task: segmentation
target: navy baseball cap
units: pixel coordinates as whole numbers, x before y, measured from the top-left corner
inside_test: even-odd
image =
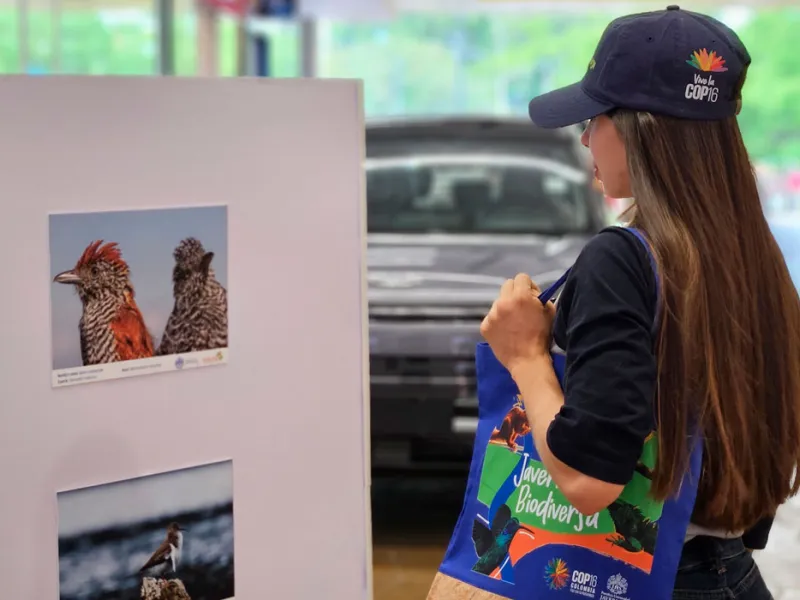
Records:
[[[609,24],[602,36],[582,80],[575,84],[536,97],[528,104],[531,121],[543,128],[557,128],[577,124],[618,108],[636,110],[694,120],[720,120],[737,114],[740,107],[741,88],[751,59],[745,47],[734,31],[716,19],[672,5],[664,10],[628,15],[616,19]]]

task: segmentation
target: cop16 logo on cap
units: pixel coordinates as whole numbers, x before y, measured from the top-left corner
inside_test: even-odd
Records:
[[[719,95],[719,91],[712,76],[704,77],[696,74],[692,83],[687,84],[685,91],[685,98],[700,101],[717,102]]]

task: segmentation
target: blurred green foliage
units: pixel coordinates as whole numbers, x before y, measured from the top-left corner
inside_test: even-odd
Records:
[[[322,63],[321,76],[364,77],[366,114],[422,114],[461,111],[527,115],[527,103],[532,96],[581,79],[605,26],[619,14],[608,10],[600,12],[512,15],[503,14],[438,17],[414,14],[386,24],[337,24],[332,27],[327,54]],[[800,61],[795,40],[800,30],[800,7],[723,11],[715,15],[735,28],[754,58],[744,93],[744,107],[739,119],[753,159],[784,167],[800,164]]]
[[[365,79],[366,115],[441,114],[459,112],[525,115],[530,97],[581,78],[604,27],[619,13],[605,10],[575,13],[467,14],[463,15],[409,14],[387,22],[321,22],[319,29],[319,75],[325,77],[352,77]],[[800,28],[800,8],[782,8],[721,10],[715,16],[731,24],[739,33],[753,56],[740,122],[751,153],[756,160],[780,166],[800,165],[800,66],[795,39]],[[152,12],[75,11],[62,14],[60,72],[87,74],[156,74],[158,57],[156,25]],[[272,73],[278,77],[298,75],[299,66],[297,28],[291,24],[275,23],[270,25]],[[50,16],[44,11],[30,13],[30,69],[49,71],[53,39]],[[195,72],[195,22],[192,14],[180,14],[176,19],[176,73],[189,76]],[[0,13],[0,72],[19,72],[16,14],[8,8]],[[220,30],[221,75],[235,75],[235,25],[231,19],[223,19]]]

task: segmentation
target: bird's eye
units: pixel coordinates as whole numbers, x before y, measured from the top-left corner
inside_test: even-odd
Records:
[[[99,271],[97,265],[92,265],[90,269],[91,274],[94,276],[96,276],[97,275]]]

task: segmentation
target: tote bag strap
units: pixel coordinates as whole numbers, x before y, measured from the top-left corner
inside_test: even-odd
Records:
[[[559,279],[542,291],[538,298],[543,303],[550,301],[558,290],[564,285],[571,270],[571,268],[565,271],[560,277]]]
[[[653,336],[657,334],[660,326],[660,319],[662,307],[661,283],[656,260],[651,246],[649,242],[642,232],[636,228],[630,227],[624,227],[620,226],[621,229],[625,229],[633,234],[641,243],[647,252],[655,281],[656,295],[656,305],[654,321],[652,329]]]

